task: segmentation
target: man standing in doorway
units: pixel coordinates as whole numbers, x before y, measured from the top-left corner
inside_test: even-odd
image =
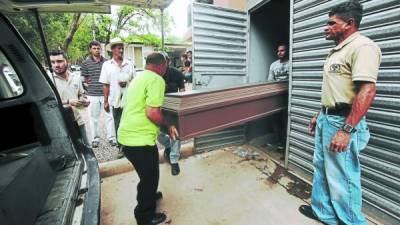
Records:
[[[87,87],[88,98],[91,103],[89,107],[89,113],[91,133],[92,140],[91,144],[94,149],[98,147],[100,138],[98,126],[100,115],[103,110],[104,105],[103,88],[103,84],[99,82],[99,79],[103,63],[106,61],[101,55],[101,44],[97,41],[91,41],[89,44],[89,48],[90,56],[82,63],[81,68],[81,74],[85,79],[85,83]],[[107,139],[112,146],[116,146],[115,130],[113,122],[113,118],[110,112],[104,111],[105,122]]]
[[[165,130],[162,130],[158,136],[158,141],[165,147],[164,154],[164,158],[170,163],[171,167],[171,174],[175,176],[180,173],[180,168],[178,162],[180,157],[180,153],[181,143],[179,139],[174,140],[169,136]],[[165,75],[163,76],[166,86],[165,93],[185,92],[184,75],[179,71],[170,65],[170,58],[166,52],[160,53],[165,57],[167,65],[167,69]]]
[[[358,32],[363,10],[361,4],[357,1],[348,1],[332,8],[329,13],[329,18],[325,31],[325,39],[335,41],[336,45],[329,53],[325,62],[324,69],[321,100],[322,110],[311,119],[308,130],[311,135],[315,135],[314,168],[314,173],[311,206],[304,205],[299,208],[300,212],[311,218],[319,220],[326,224],[341,224],[366,225],[366,220],[362,212],[361,170],[359,159],[360,151],[366,147],[370,136],[365,116],[375,97],[377,76],[381,59],[381,52],[378,46],[371,40]]]
[[[289,63],[287,53],[287,45],[285,44],[279,44],[277,47],[277,55],[279,59],[271,64],[270,66],[269,73],[267,80],[268,81],[275,81],[286,80],[288,79],[289,69]]]
[[[112,59],[105,62],[102,67],[101,74],[99,80],[100,83],[103,83],[104,107],[105,111],[108,112],[112,111],[114,121],[115,131],[117,131],[119,126],[123,108],[125,103],[125,94],[126,88],[135,75],[136,74],[134,64],[128,60],[123,58],[124,46],[123,41],[119,38],[113,38],[110,42],[106,47],[108,51],[111,51],[112,55]],[[124,157],[121,150],[119,147],[118,157]]]
[[[68,70],[68,63],[66,54],[60,50],[54,50],[49,53],[50,57],[51,64],[55,74],[54,79],[56,87],[61,99],[63,105],[67,105],[71,107],[73,111],[75,119],[79,127],[80,132],[82,137],[82,143],[87,146],[89,145],[88,141],[85,127],[85,123],[81,115],[80,109],[88,106],[90,102],[86,98],[84,95],[84,91],[80,76],[77,74],[70,73]]]
[[[159,127],[168,127],[170,137],[175,141],[178,137],[178,132],[174,126],[169,126],[164,119],[160,109],[163,104],[165,91],[165,83],[162,77],[165,73],[167,68],[166,61],[163,55],[159,53],[151,53],[146,59],[146,70],[133,80],[132,84],[128,87],[126,104],[122,116],[120,126],[118,130],[118,141],[122,146],[123,151],[126,157],[133,165],[138,175],[140,180],[137,187],[137,205],[134,212],[138,225],[148,225],[159,224],[166,220],[166,215],[163,213],[156,213],[156,201],[163,195],[157,191],[159,179],[159,157],[156,142],[157,135],[159,131]]]

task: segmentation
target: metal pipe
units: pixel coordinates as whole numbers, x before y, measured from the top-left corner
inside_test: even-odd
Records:
[[[161,21],[161,50],[164,51],[164,17],[163,19],[164,13],[164,8],[160,8],[161,14],[161,19],[160,17]]]

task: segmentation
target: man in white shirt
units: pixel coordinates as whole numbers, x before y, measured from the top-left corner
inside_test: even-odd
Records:
[[[112,58],[104,63],[102,67],[99,82],[103,84],[104,104],[104,108],[106,112],[112,111],[113,117],[114,117],[115,131],[119,130],[118,129],[124,105],[125,93],[127,87],[129,83],[134,77],[136,73],[133,62],[130,61],[123,58],[124,44],[120,38],[113,38],[110,42],[106,47],[106,49],[112,52]],[[119,151],[119,157],[123,156],[121,151]]]
[[[82,137],[82,141],[85,145],[89,146],[85,127],[85,123],[82,118],[80,110],[89,105],[89,101],[87,99],[84,95],[84,91],[82,83],[79,75],[71,73],[67,70],[68,66],[67,58],[64,52],[60,50],[50,51],[50,58],[53,70],[55,74],[54,79],[56,87],[62,101],[63,105],[68,105],[73,109],[75,119],[79,127]]]

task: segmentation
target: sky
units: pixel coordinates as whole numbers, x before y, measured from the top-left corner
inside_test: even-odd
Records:
[[[190,2],[190,0],[174,0],[167,9],[166,9],[174,20],[175,22],[175,27],[172,28],[172,32],[171,33],[175,36],[179,37],[183,37],[187,29],[187,7]]]

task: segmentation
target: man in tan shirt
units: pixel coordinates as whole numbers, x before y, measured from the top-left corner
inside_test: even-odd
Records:
[[[85,123],[83,119],[81,114],[81,110],[89,105],[89,101],[87,99],[84,95],[84,91],[82,83],[79,75],[72,74],[68,70],[68,64],[66,54],[62,51],[56,50],[50,52],[50,58],[51,62],[55,75],[54,77],[55,85],[62,101],[63,105],[67,105],[71,107],[74,113],[75,120],[78,124],[82,137],[82,141],[85,145],[89,146],[85,127]]]
[[[359,1],[353,1],[342,3],[332,8],[329,13],[329,18],[325,31],[325,39],[335,41],[336,45],[328,55],[324,67],[321,102],[323,108],[311,120],[308,128],[311,135],[315,135],[314,168],[314,173],[311,206],[304,205],[299,208],[300,212],[309,217],[320,221],[326,224],[367,224],[362,211],[361,169],[359,159],[359,153],[366,147],[370,136],[365,116],[376,94],[376,84],[381,57],[381,52],[378,46],[370,39],[357,32],[362,18],[362,7]]]

